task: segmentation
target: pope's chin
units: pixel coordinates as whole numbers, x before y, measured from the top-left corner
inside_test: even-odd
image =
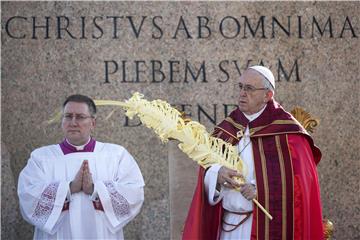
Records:
[[[240,102],[239,101],[238,106],[241,112],[242,111],[243,112],[247,110],[247,103],[244,102]]]

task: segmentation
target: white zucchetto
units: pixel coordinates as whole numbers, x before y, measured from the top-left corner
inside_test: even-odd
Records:
[[[275,80],[274,76],[271,71],[271,70],[263,66],[257,65],[256,66],[252,66],[248,68],[251,69],[252,69],[256,71],[265,77],[270,83],[273,87],[275,90]]]

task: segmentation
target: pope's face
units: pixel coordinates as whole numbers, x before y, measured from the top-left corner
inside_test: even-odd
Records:
[[[90,113],[88,105],[86,103],[72,102],[68,102],[65,106],[63,110],[62,127],[65,137],[71,144],[76,145],[81,145],[86,144],[90,137],[91,132],[95,127],[96,122],[94,117]]]
[[[239,96],[238,105],[240,110],[244,113],[250,115],[259,112],[272,97],[272,92],[267,89],[263,90],[264,86],[262,78],[260,74],[254,70],[249,69],[244,72],[240,78],[240,83],[244,88],[240,89]]]

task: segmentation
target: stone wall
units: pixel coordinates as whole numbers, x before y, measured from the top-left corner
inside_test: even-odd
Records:
[[[19,173],[25,165],[31,151],[39,146],[60,142],[62,138],[60,124],[45,124],[69,94],[82,93],[97,99],[124,100],[136,91],[142,92],[149,99],[163,99],[174,105],[205,125],[209,131],[233,109],[238,93],[235,84],[248,65],[261,64],[270,67],[275,76],[277,86],[275,98],[289,111],[295,106],[301,106],[322,121],[313,136],[317,145],[322,149],[323,158],[318,167],[324,215],[335,223],[335,239],[360,239],[359,166],[358,151],[359,102],[360,6],[357,2],[106,2],[70,2],[1,2],[1,15],[2,140],[8,151],[9,167],[2,167],[2,201],[15,197],[12,190],[16,185]],[[118,109],[107,119],[114,107],[101,107],[95,135],[97,140],[124,145],[137,160],[146,181],[144,205],[141,214],[124,229],[127,239],[170,239],[171,206],[170,195],[176,187],[171,180],[184,178],[182,171],[174,171],[176,166],[169,163],[168,152],[174,152],[168,145],[163,145],[153,132],[138,124],[137,120],[127,121],[122,110]],[[31,239],[32,227],[20,219],[14,221],[6,216],[10,211],[2,211],[2,224],[10,226],[2,229],[2,237],[14,235],[13,239]],[[13,204],[9,208],[17,211],[17,205]]]

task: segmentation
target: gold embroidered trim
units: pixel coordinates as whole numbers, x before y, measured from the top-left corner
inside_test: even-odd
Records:
[[[216,126],[216,128],[220,129],[234,138],[238,140],[240,140],[238,138],[229,132],[222,128],[218,126]]]
[[[291,124],[300,125],[297,121],[293,120],[276,120],[271,123],[267,125],[262,126],[250,129],[250,135],[252,135],[261,130],[271,125],[275,125],[273,124],[280,125],[286,125]]]
[[[275,136],[276,147],[277,149],[279,161],[280,169],[281,173],[282,191],[282,239],[285,240],[286,240],[286,233],[287,229],[286,228],[287,217],[286,200],[287,202],[286,195],[286,174],[284,164],[284,160],[283,156],[280,142],[280,138],[279,136]]]
[[[289,134],[294,134],[303,133],[305,132],[297,131],[290,131],[288,132],[278,132],[274,133],[262,134],[257,134],[259,135],[255,134],[250,137],[259,137],[270,136],[274,135]]]
[[[294,226],[293,228],[292,235],[292,239],[294,239],[294,230],[295,232],[294,227],[295,227],[294,224],[294,218],[295,220],[294,213],[294,201],[295,203],[294,196],[294,172],[292,162],[292,158],[290,149],[288,141],[288,135],[286,135],[286,140],[287,148],[289,153],[289,157],[291,168],[292,186],[293,191],[292,192],[292,197],[293,199],[292,204],[293,218],[292,218],[293,220],[292,225]]]
[[[226,117],[225,120],[226,121],[230,123],[235,127],[243,132],[245,130],[245,126],[244,128],[241,124],[235,122],[231,117]]]
[[[258,141],[259,143],[259,148],[261,161],[262,165],[263,179],[264,183],[265,201],[265,209],[269,209],[269,190],[268,183],[267,178],[268,180],[267,174],[266,161],[263,146],[262,140],[260,137]],[[266,216],[265,218],[265,240],[268,240],[269,238],[269,220]]]

